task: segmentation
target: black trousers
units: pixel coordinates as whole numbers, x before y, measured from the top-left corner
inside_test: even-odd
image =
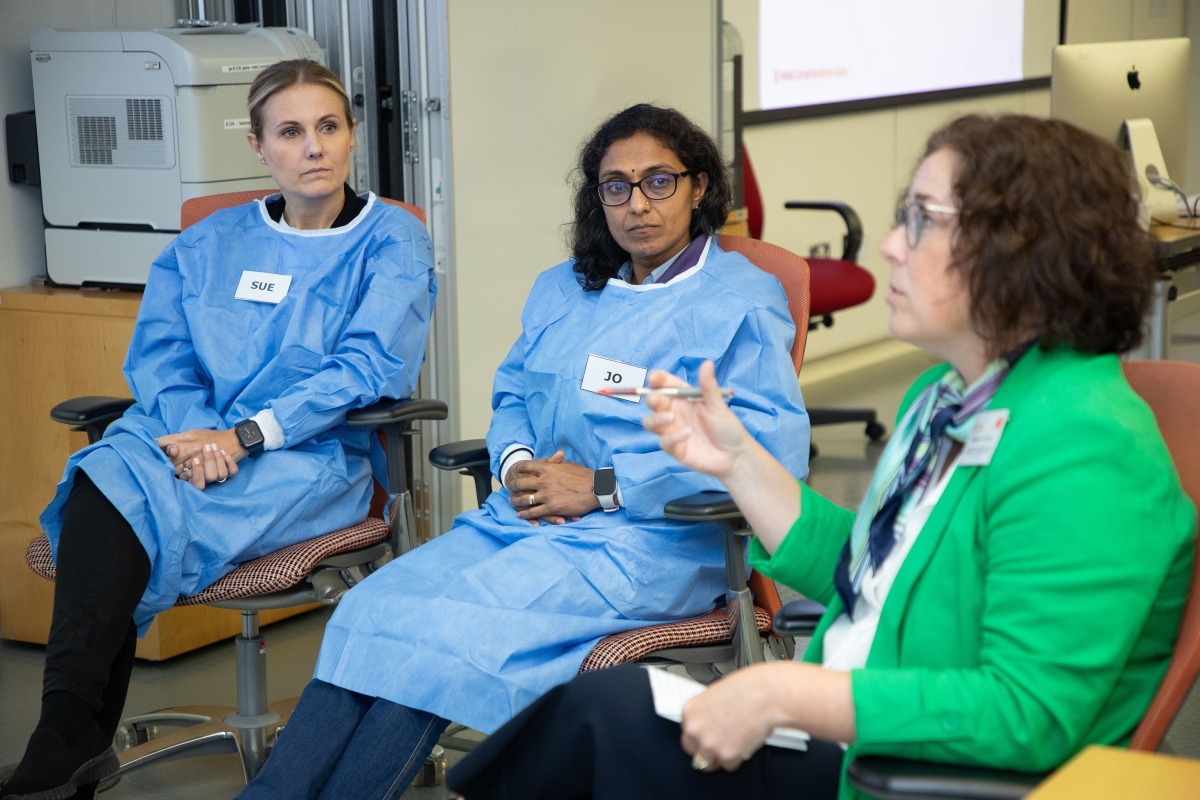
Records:
[[[56,581],[52,622],[46,651],[43,697],[55,692],[66,692],[89,705],[102,728],[111,735],[118,724],[130,681],[136,643],[136,630],[131,617],[151,577],[149,557],[126,520],[83,471],[78,469],[65,510],[56,561]]]
[[[631,665],[583,674],[547,693],[466,756],[447,776],[447,785],[470,800],[520,800],[594,798],[601,800],[629,800],[633,798],[686,798],[690,800],[743,798],[825,800],[836,798],[844,751],[836,744],[812,739],[806,752],[765,746],[736,771],[698,772],[680,745],[680,725],[656,716],[645,668]]]

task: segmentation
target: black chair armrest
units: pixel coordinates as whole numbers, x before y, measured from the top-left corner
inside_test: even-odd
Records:
[[[381,430],[386,458],[389,491],[394,495],[400,492],[399,486],[411,491],[411,479],[409,466],[411,462],[411,438],[417,433],[413,423],[420,421],[440,421],[448,418],[448,410],[445,401],[431,399],[409,398],[396,399],[384,398],[366,407],[348,412],[345,419],[346,424],[352,427],[365,427]],[[412,544],[396,540],[397,552],[406,552]]]
[[[714,491],[706,491],[669,502],[665,507],[664,516],[669,519],[694,522],[735,520],[740,519],[742,515],[736,504],[726,492]]]
[[[848,261],[856,261],[863,239],[863,231],[860,217],[852,207],[845,203],[833,201],[787,201],[784,209],[815,210],[831,211],[838,214],[842,219],[847,231],[843,239],[843,251],[840,259]]]
[[[429,461],[436,467],[444,470],[467,469],[481,465],[490,466],[490,457],[484,439],[472,439],[444,444],[432,449],[429,454]]]
[[[969,767],[878,756],[858,756],[847,766],[847,779],[856,789],[883,800],[1020,800],[1050,773],[1026,773],[996,769]]]
[[[73,426],[73,430],[86,432],[90,443],[98,441],[109,424],[122,416],[126,409],[134,404],[134,399],[105,396],[85,396],[71,399],[61,402],[52,409],[50,415],[54,421]]]
[[[122,415],[126,409],[134,404],[134,399],[125,397],[93,396],[74,398],[61,402],[51,410],[50,415],[53,420],[65,424],[81,426],[91,424],[105,417],[114,419]]]
[[[492,477],[490,471],[490,456],[484,439],[472,439],[444,444],[432,449],[429,454],[429,460],[432,465],[443,470],[459,470],[462,474],[471,476],[475,485],[477,504],[482,505],[492,490]]]
[[[773,629],[779,634],[795,636],[811,636],[815,630],[826,609],[824,605],[817,601],[806,598],[798,598],[783,605],[775,615],[772,622]]]
[[[396,399],[384,398],[369,406],[349,412],[346,417],[346,424],[358,427],[377,427],[392,424],[402,424],[420,420],[442,421],[448,418],[448,409],[445,401],[430,399]]]

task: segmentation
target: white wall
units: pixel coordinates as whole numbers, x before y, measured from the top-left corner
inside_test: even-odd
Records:
[[[785,200],[841,200],[850,203],[862,216],[865,238],[859,261],[876,276],[877,284],[886,285],[887,267],[877,249],[891,226],[894,206],[927,136],[940,125],[961,114],[1014,112],[1041,115],[1049,114],[1049,90],[1040,89],[896,109],[752,125],[744,131],[744,143],[752,159],[764,199],[764,239],[805,255],[813,244],[828,242],[839,252],[842,227],[835,215],[783,210]],[[1189,15],[1192,33],[1200,34],[1200,0],[1190,0],[1190,10],[1183,0],[1071,0],[1067,39],[1070,43],[1187,35]],[[838,315],[834,327],[813,332],[808,338],[806,368],[838,360],[830,357],[887,340],[887,308],[879,290],[869,303]],[[724,17],[738,27],[750,56],[755,48],[757,0],[725,0]],[[1200,135],[1200,75],[1198,71],[1191,99],[1193,153],[1198,152]],[[1200,176],[1200,158],[1191,156],[1191,176]],[[1199,191],[1197,177],[1190,177],[1190,191]],[[749,76],[755,73],[752,65],[744,70]],[[1194,69],[1200,55],[1193,53]]]
[[[29,34],[32,29],[42,27],[81,30],[144,29],[172,25],[175,17],[175,0],[51,0],[0,0],[0,116],[34,109],[29,44]],[[27,284],[34,276],[45,273],[45,262],[40,189],[10,184],[7,178],[7,160],[4,156],[4,178],[0,182],[0,285],[5,287]]]

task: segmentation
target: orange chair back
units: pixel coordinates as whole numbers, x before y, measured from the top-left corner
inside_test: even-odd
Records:
[[[808,326],[810,303],[809,266],[804,258],[776,245],[750,238],[728,235],[720,235],[717,240],[721,248],[728,252],[735,252],[744,256],[759,268],[777,278],[784,288],[790,312],[796,327],[796,336],[791,349],[791,356],[796,373],[800,372],[804,356]]]
[[[1171,361],[1131,361],[1124,364],[1126,378],[1134,389],[1152,409],[1187,494],[1200,508],[1200,413],[1197,409],[1197,399],[1200,395],[1200,364]],[[1158,749],[1171,724],[1200,675],[1200,568],[1194,567],[1188,598],[1175,650],[1167,672],[1149,708],[1135,732],[1130,745],[1131,749],[1150,751]],[[1198,539],[1197,564],[1200,564],[1200,539]]]
[[[181,230],[184,230],[218,210],[244,204],[276,193],[278,189],[256,189],[218,194],[194,198],[184,201],[181,207]],[[384,198],[380,198],[385,202],[402,207],[418,218],[422,224],[426,224],[426,216],[424,210],[416,206],[400,201]]]

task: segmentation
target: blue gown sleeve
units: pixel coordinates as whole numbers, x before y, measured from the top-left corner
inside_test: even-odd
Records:
[[[492,402],[493,412],[486,439],[491,462],[491,473],[499,479],[500,459],[505,449],[512,444],[521,444],[531,446],[536,442],[534,430],[526,408],[523,356],[526,344],[524,331],[522,332],[497,370],[494,377]]]
[[[165,428],[155,436],[191,429],[215,429],[225,427],[221,416],[213,405],[212,384],[196,353],[183,309],[183,282],[179,270],[175,243],[171,243],[152,263],[123,370],[132,395],[147,416],[163,421]]]
[[[385,397],[406,398],[414,392],[423,358],[436,292],[431,245],[425,235],[414,239],[390,240],[367,258],[359,304],[349,320],[334,352],[324,357],[317,372],[286,387],[278,397],[268,403],[282,428],[288,446],[302,441],[343,421],[346,413]]]
[[[795,330],[790,321],[765,309],[757,308],[746,315],[724,354],[714,361],[718,383],[735,389],[729,404],[748,431],[798,479],[806,478],[808,470],[809,423],[789,353]],[[655,449],[648,453],[615,453],[613,462],[624,508],[630,520],[662,518],[666,503],[703,490],[724,490],[718,481],[685,468],[661,450]],[[694,385],[698,380],[699,360],[681,377]]]

